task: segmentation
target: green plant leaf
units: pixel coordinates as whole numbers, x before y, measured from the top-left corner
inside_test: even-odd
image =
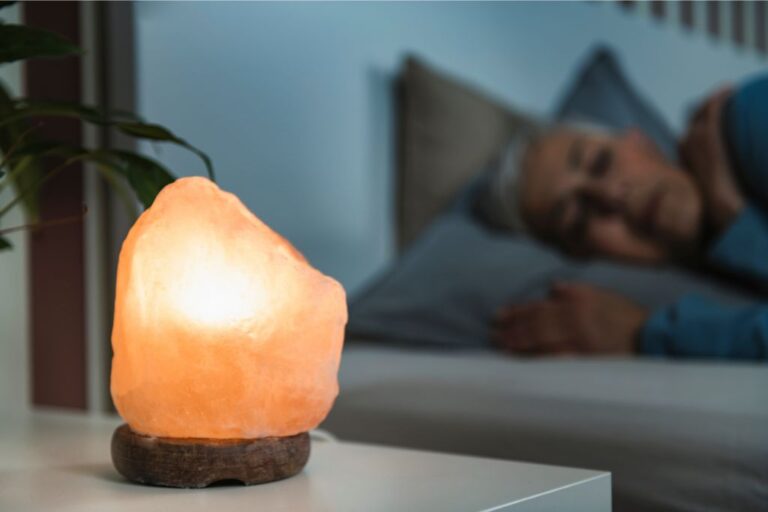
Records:
[[[38,159],[48,157],[54,157],[69,158],[89,152],[86,149],[68,144],[51,141],[38,140],[21,146],[15,149],[9,159],[9,161],[15,164],[20,160],[26,158],[33,158]]]
[[[12,245],[8,239],[4,237],[0,236],[0,251],[7,250],[12,248]]]
[[[162,141],[166,141],[178,143],[183,143],[184,141],[177,137],[169,130],[160,125],[149,123],[118,123],[118,128],[125,133],[132,136],[154,140]]]
[[[9,179],[0,183],[0,191],[2,191],[8,183],[13,182],[17,193],[25,205],[31,201],[37,206],[37,198],[39,194],[39,189],[46,180],[44,173],[40,172],[40,160],[47,157],[59,157],[62,161],[80,156],[88,151],[70,145],[46,141],[38,141],[14,148],[13,153],[7,159],[7,163],[11,170],[8,174]]]
[[[115,191],[123,204],[129,217],[136,218],[137,214],[134,195],[127,186],[127,180],[122,179],[126,170],[111,158],[107,159],[107,150],[90,151],[82,147],[48,141],[37,141],[20,147],[15,150],[11,161],[16,164],[14,169],[21,168],[24,162],[35,158],[56,157],[64,159],[69,159],[80,156],[85,160],[93,163],[98,171]],[[0,182],[0,191],[4,184]]]
[[[36,181],[29,183],[24,187],[19,189],[15,198],[0,209],[0,217],[7,213],[13,207],[18,203],[23,201],[30,196],[37,196],[42,186],[59,174],[68,167],[84,157],[81,153],[72,157],[66,159],[61,163],[45,173],[40,175]]]
[[[55,101],[36,101],[24,99],[13,101],[14,111],[0,120],[0,126],[16,122],[22,119],[33,117],[62,117],[73,118],[96,124],[108,125],[115,121],[141,121],[138,116],[129,112],[121,110],[111,110],[107,112],[103,112],[96,108],[78,104],[73,102]]]
[[[196,154],[205,164],[208,175],[211,180],[215,182],[215,175],[212,163],[209,157],[205,153],[174,134],[163,126],[151,123],[130,122],[124,123],[117,123],[117,127],[125,134],[144,139],[173,143],[182,146]]]
[[[149,207],[157,194],[167,184],[173,182],[175,178],[166,168],[156,161],[144,156],[127,151],[117,150],[90,150],[77,146],[47,141],[38,141],[18,148],[14,153],[13,162],[22,162],[26,159],[35,158],[56,157],[70,163],[80,160],[89,161],[95,163],[102,174],[113,186],[117,184],[115,174],[123,175],[139,200],[145,207]],[[135,210],[130,202],[130,198],[126,197],[117,189],[132,214]]]
[[[23,172],[13,166],[21,165],[18,161],[7,166],[12,171],[6,178],[14,187],[18,193],[27,189],[39,180],[42,172],[37,162],[25,162]],[[0,127],[0,149],[3,153],[5,159],[23,137],[27,130],[25,125],[17,121]],[[37,194],[32,193],[24,196],[22,203],[30,221],[35,223],[39,212],[39,203]],[[14,110],[13,99],[0,81],[0,120],[11,114]]]
[[[8,63],[24,59],[48,57],[60,57],[82,53],[81,49],[55,33],[22,25],[12,24],[0,24],[0,63]]]
[[[124,207],[129,219],[135,220],[138,216],[134,194],[129,187],[126,179],[123,179],[121,172],[108,165],[105,165],[103,162],[95,161],[95,166],[104,179],[108,182],[109,186],[114,190]]]
[[[20,181],[19,176],[29,170],[33,170],[35,169],[33,157],[28,156],[17,159],[12,159],[11,169],[7,174],[6,179],[0,180],[0,192],[7,186],[11,184],[19,184]],[[17,191],[22,187],[16,186]]]
[[[174,178],[167,169],[157,162],[148,158],[135,154],[127,152],[120,152],[125,166],[125,173],[129,183],[136,193],[138,198],[146,208],[150,207],[158,193],[168,184],[174,181]]]
[[[103,125],[114,125],[122,132],[133,137],[162,142],[172,143],[181,146],[194,153],[201,159],[211,180],[215,182],[215,175],[212,161],[203,151],[193,146],[164,127],[158,124],[142,122],[139,117],[128,112],[117,110],[113,110],[104,114],[95,108],[67,102],[33,102],[26,99],[12,103],[17,109],[4,116],[0,116],[0,128],[7,124],[16,123],[30,117],[50,116],[75,118],[91,123]]]
[[[125,176],[141,203],[147,208],[152,204],[155,198],[162,188],[175,180],[174,176],[160,163],[150,158],[127,151],[117,150],[99,150],[91,153],[88,158],[107,166]]]

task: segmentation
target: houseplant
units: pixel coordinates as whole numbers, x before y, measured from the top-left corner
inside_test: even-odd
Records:
[[[13,97],[5,83],[0,80],[0,193],[8,187],[14,189],[13,197],[7,204],[0,204],[0,219],[19,203],[23,205],[29,225],[0,229],[0,250],[11,249],[11,244],[4,235],[11,231],[38,225],[38,191],[55,176],[76,163],[91,163],[130,207],[137,200],[147,208],[162,188],[175,179],[171,172],[154,159],[131,151],[74,145],[40,137],[37,129],[41,124],[40,117],[62,117],[76,119],[83,123],[112,127],[122,133],[136,138],[179,145],[193,152],[202,159],[210,179],[214,179],[213,166],[208,156],[163,126],[146,122],[133,113],[115,110],[109,111],[72,102],[37,101],[29,98]],[[6,24],[0,18],[0,66],[29,59],[71,57],[82,53],[81,49],[55,33],[19,24]],[[15,2],[0,2],[1,9]]]

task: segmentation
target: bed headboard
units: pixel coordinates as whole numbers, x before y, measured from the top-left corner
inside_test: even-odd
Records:
[[[684,30],[695,33],[705,33],[715,41],[733,45],[749,52],[753,52],[765,58],[768,54],[768,4],[764,1],[747,2],[741,1],[724,2],[712,1],[705,2],[660,0],[649,2],[640,2],[619,0],[618,4],[630,14],[641,16],[645,14],[660,22],[677,25]]]

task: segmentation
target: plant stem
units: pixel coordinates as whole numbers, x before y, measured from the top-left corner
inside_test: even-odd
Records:
[[[6,235],[6,234],[18,231],[32,229],[37,229],[74,222],[83,219],[87,212],[87,206],[83,205],[82,213],[61,218],[45,222],[39,222],[30,224],[26,224],[3,229],[0,229],[0,235]]]

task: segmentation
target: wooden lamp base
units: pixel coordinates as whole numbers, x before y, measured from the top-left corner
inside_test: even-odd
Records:
[[[196,439],[151,437],[134,432],[126,423],[115,429],[112,439],[111,450],[113,463],[118,472],[131,481],[143,484],[171,487],[200,488],[222,481],[236,481],[248,485],[270,482],[290,477],[300,472],[308,461],[310,449],[310,440],[307,432],[287,437],[274,437],[258,439]]]

